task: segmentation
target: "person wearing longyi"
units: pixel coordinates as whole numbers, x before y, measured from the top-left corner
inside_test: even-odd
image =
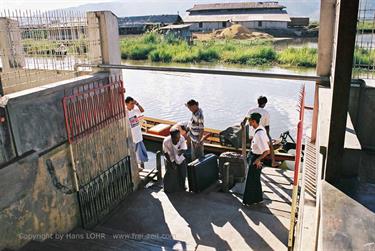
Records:
[[[270,135],[270,115],[268,111],[265,108],[268,101],[267,97],[263,96],[259,96],[257,100],[258,106],[258,107],[250,109],[247,113],[241,125],[244,126],[246,122],[252,113],[259,113],[261,116],[260,123],[259,121],[260,126],[264,127],[265,130],[269,139],[270,155],[272,162],[272,167],[278,167],[279,165],[280,164],[275,161],[274,151],[272,141],[272,139]],[[249,135],[250,141],[254,135],[254,129],[250,126]]]
[[[257,113],[252,113],[249,118],[249,122],[250,126],[254,129],[254,135],[251,142],[251,150],[248,157],[248,172],[247,176],[245,189],[243,197],[243,204],[248,205],[255,204],[263,201],[263,197],[260,177],[261,173],[262,165],[262,160],[270,154],[270,150],[268,142],[268,137],[264,127],[259,125],[261,117],[261,114]]]

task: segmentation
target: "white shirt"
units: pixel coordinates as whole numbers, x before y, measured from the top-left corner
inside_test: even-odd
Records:
[[[261,117],[259,125],[263,127],[269,126],[270,124],[270,116],[267,110],[263,108],[257,107],[258,108],[250,109],[248,112],[246,116],[247,117],[251,117],[249,116],[253,113],[258,113],[262,116]],[[250,126],[249,131],[249,136],[250,138],[254,136],[254,132],[255,132],[254,128]]]
[[[143,140],[141,127],[140,125],[140,121],[142,118],[142,114],[138,107],[135,106],[134,109],[130,110],[131,111],[127,110],[128,114],[129,124],[130,124],[133,142],[135,144],[140,142]]]
[[[165,138],[163,142],[163,152],[168,154],[170,158],[170,160],[176,162],[176,164],[181,164],[185,159],[184,154],[178,155],[178,151],[181,150],[187,150],[187,144],[185,138],[181,136],[179,142],[175,145],[173,144],[171,136],[169,136]]]
[[[270,150],[269,145],[269,139],[266,132],[265,128],[261,126],[257,126],[259,127],[255,129],[254,132],[256,132],[254,136],[253,137],[251,144],[251,152],[255,154],[260,155],[264,153],[265,151]]]

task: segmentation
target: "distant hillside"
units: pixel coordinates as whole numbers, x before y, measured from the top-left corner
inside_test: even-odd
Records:
[[[123,0],[108,3],[88,4],[72,8],[66,8],[69,10],[87,11],[98,10],[110,10],[118,16],[131,16],[142,15],[165,14],[174,14],[178,13],[182,16],[187,15],[186,10],[190,8],[195,4],[202,3],[229,2],[247,2],[242,0],[206,0],[202,1],[192,0],[139,0],[136,1],[132,0]],[[279,0],[279,3],[285,5],[289,14],[292,16],[307,16],[314,20],[318,20],[320,8],[320,0]]]

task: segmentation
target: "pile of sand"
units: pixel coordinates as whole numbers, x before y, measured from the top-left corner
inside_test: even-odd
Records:
[[[270,35],[266,33],[258,32],[253,32],[251,31],[247,28],[239,24],[236,24],[222,30],[218,30],[212,33],[212,37],[218,39],[271,39],[274,38]]]

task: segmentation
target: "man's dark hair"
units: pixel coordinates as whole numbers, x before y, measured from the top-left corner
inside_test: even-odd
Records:
[[[266,97],[265,96],[262,96],[258,97],[258,98],[257,102],[258,100],[258,105],[263,105],[267,103],[268,101]]]
[[[185,104],[188,106],[198,105],[196,106],[200,105],[199,104],[196,100],[192,99],[190,100]]]
[[[261,118],[261,114],[257,113],[252,113],[250,116],[250,120],[254,120],[259,124]]]
[[[125,103],[129,104],[127,103],[129,103],[135,100],[131,97],[129,95],[127,98],[126,96]]]
[[[177,136],[180,132],[178,128],[173,128],[170,130],[170,134],[172,138],[173,137]]]

